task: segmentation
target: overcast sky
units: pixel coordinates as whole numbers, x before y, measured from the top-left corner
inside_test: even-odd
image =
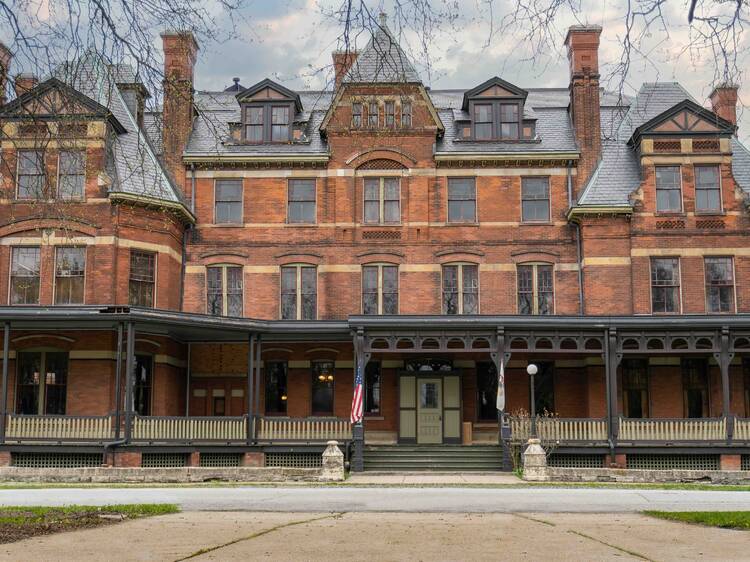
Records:
[[[568,83],[567,59],[563,43],[566,30],[572,24],[597,24],[603,27],[600,51],[600,62],[604,87],[618,88],[619,75],[611,76],[623,52],[625,0],[580,0],[582,16],[571,15],[568,10],[555,16],[552,41],[536,54],[531,44],[522,40],[528,25],[499,34],[491,32],[498,29],[510,3],[502,0],[457,0],[459,18],[451,22],[442,21],[428,33],[416,33],[409,29],[399,29],[390,0],[368,2],[374,14],[382,9],[389,14],[389,25],[416,66],[425,84],[435,88],[470,88],[495,75],[521,87],[566,87]],[[235,21],[238,38],[219,44],[204,45],[196,72],[197,88],[217,90],[230,85],[234,76],[239,77],[246,87],[268,76],[292,88],[323,88],[330,78],[330,53],[340,45],[341,26],[325,14],[326,10],[341,4],[341,0],[246,0],[246,7]],[[688,48],[697,35],[687,24],[687,1],[675,0],[665,4],[666,28],[657,22],[639,45],[642,52],[635,53],[625,84],[626,93],[637,91],[643,81],[679,81],[700,103],[704,103],[721,71],[710,49]],[[746,141],[750,138],[750,113],[740,107],[740,137]],[[748,63],[746,40],[740,43],[739,73],[731,78],[741,84],[741,73]],[[369,36],[369,31],[356,37],[357,48],[363,48]],[[444,6],[443,0],[434,0],[435,7]],[[750,99],[741,88],[739,97]]]

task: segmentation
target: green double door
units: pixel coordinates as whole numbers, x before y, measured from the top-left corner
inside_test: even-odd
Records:
[[[400,376],[399,386],[400,392],[399,442],[423,444],[461,443],[461,406],[460,375],[454,372],[446,373],[423,372],[425,373],[403,372]]]

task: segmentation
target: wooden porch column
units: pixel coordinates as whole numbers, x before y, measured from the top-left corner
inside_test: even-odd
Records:
[[[722,396],[722,414],[726,422],[727,438],[727,442],[732,441],[734,430],[734,417],[731,412],[731,404],[730,399],[731,393],[729,375],[729,368],[734,356],[730,350],[729,327],[722,327],[719,337],[719,353],[714,353],[714,357],[719,365],[721,374]]]
[[[608,437],[613,448],[616,444],[619,434],[619,421],[617,411],[617,370],[621,360],[621,356],[617,352],[617,333],[615,328],[611,328],[605,332],[605,348],[604,352],[605,366],[605,383],[607,407],[607,415]]]
[[[120,439],[121,429],[121,410],[122,406],[121,379],[122,349],[123,327],[123,323],[119,322],[117,329],[116,364],[115,380],[114,413],[115,418],[114,422],[115,426],[114,437],[116,441]]]
[[[353,451],[351,461],[351,470],[354,472],[362,472],[364,469],[364,429],[363,420],[360,421],[352,426]],[[371,354],[364,351],[364,332],[360,328],[356,333],[353,340],[355,355],[355,362],[354,367],[356,380],[356,371],[362,372],[363,384],[367,364],[369,361]]]
[[[253,384],[254,362],[254,355],[255,335],[251,333],[248,336],[247,372],[247,392],[246,396],[247,402],[247,437],[246,435],[247,444],[250,445],[254,439],[253,430],[254,425],[253,406],[254,403],[253,398],[254,385]]]
[[[261,335],[258,333],[257,339],[257,343],[255,369],[255,382],[256,386],[255,391],[255,405],[254,410],[257,416],[261,416],[260,396],[261,392],[261,364],[262,344]]]
[[[505,394],[505,369],[511,357],[511,353],[505,351],[506,347],[506,340],[503,328],[498,328],[496,334],[495,351],[490,352],[491,359],[495,367],[498,378],[498,385],[503,384],[503,391]],[[505,411],[498,410],[497,414],[498,426],[498,444],[502,447],[503,463],[503,470],[509,471],[513,469],[510,450],[508,443],[511,438],[510,425],[505,415]],[[500,373],[503,372],[503,379],[500,381]]]
[[[4,322],[3,354],[2,375],[2,388],[0,392],[0,398],[1,402],[0,411],[0,442],[4,443],[6,430],[7,417],[8,375],[10,330],[10,322]]]
[[[133,391],[135,360],[134,356],[135,338],[134,322],[128,322],[127,331],[126,356],[125,395],[125,405],[124,409],[125,415],[125,438],[126,442],[130,442],[132,435],[132,431],[134,408]]]

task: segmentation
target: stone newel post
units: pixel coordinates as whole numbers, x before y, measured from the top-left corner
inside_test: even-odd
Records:
[[[548,480],[547,469],[547,463],[546,454],[541,445],[540,439],[536,438],[532,438],[528,440],[527,446],[523,454],[523,479],[530,481],[544,481]]]
[[[326,481],[343,481],[345,476],[344,469],[344,456],[338,445],[338,441],[332,440],[327,442],[327,447],[322,455],[322,471],[321,480]]]

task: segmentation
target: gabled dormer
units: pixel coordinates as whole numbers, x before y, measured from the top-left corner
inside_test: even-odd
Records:
[[[485,141],[508,141],[531,140],[535,139],[535,117],[530,113],[524,114],[525,104],[528,93],[524,90],[497,77],[494,77],[464,93],[462,106],[464,122],[459,121],[458,138],[462,140]]]
[[[299,139],[295,137],[294,124],[296,115],[302,111],[302,103],[298,94],[268,79],[264,80],[240,92],[236,96],[241,109],[241,123],[234,125],[240,129],[234,131],[235,140],[246,143],[256,144],[273,143],[288,143]]]
[[[642,157],[662,155],[677,155],[697,153],[719,154],[732,153],[730,140],[736,129],[735,125],[691,100],[687,99],[682,101],[636,128],[628,142]]]

